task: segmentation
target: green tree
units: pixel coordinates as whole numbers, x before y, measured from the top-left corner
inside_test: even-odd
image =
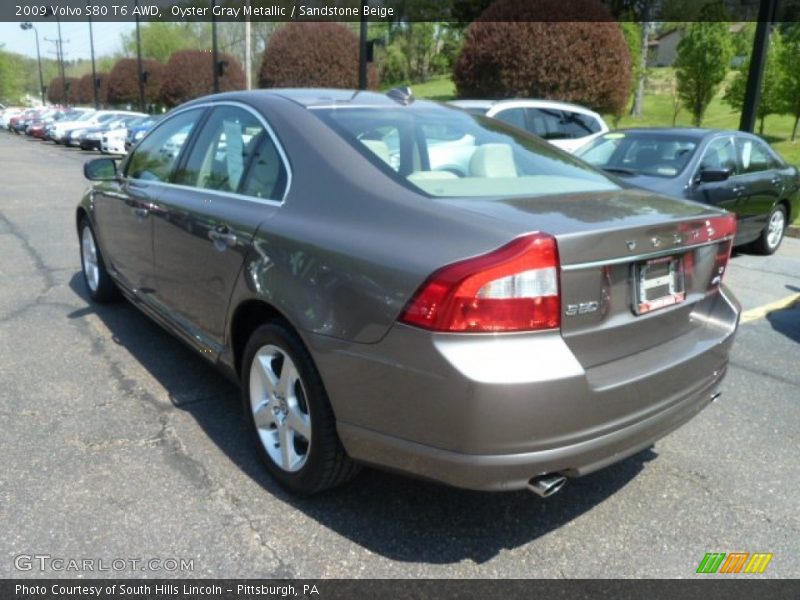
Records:
[[[4,51],[2,45],[0,45],[0,99],[5,103],[18,103],[25,94],[23,72],[20,66],[20,56]]]
[[[387,84],[424,82],[432,77],[450,72],[460,49],[463,38],[463,29],[444,22],[407,22],[370,24],[370,37],[384,40],[385,48],[380,53],[378,61],[382,83]]]
[[[779,89],[785,68],[779,58],[782,53],[783,44],[780,32],[776,28],[770,36],[767,60],[761,86],[761,93],[757,113],[759,121],[759,134],[763,134],[765,118],[769,115],[784,112],[784,104]],[[724,101],[733,108],[740,111],[743,109],[746,86],[749,73],[750,62],[749,57],[738,69],[736,75],[725,93]],[[796,71],[796,66],[791,68]]]
[[[732,45],[727,23],[720,21],[705,20],[692,23],[678,45],[675,65],[679,96],[683,104],[693,116],[693,123],[697,126],[701,125],[708,106],[724,81],[732,54]],[[714,18],[711,14],[706,18]]]
[[[143,58],[165,63],[173,53],[185,49],[203,49],[211,46],[210,27],[208,23],[197,23],[191,22],[185,23],[153,22],[141,25],[140,33]],[[128,56],[136,56],[137,49],[135,32],[123,35],[122,42],[123,51]]]
[[[649,23],[640,24],[632,21],[621,21],[619,24],[625,40],[631,59],[631,93],[636,94],[640,81],[643,89],[646,74],[646,58],[643,60],[642,46],[645,29],[649,29]],[[641,99],[634,96],[634,106],[630,112],[636,116],[641,116]],[[621,117],[621,113],[617,117],[617,121]]]
[[[780,50],[777,55],[777,60],[781,67],[781,73],[778,85],[778,97],[781,112],[791,114],[795,119],[790,140],[795,141],[800,120],[800,70],[798,66],[800,62],[800,24],[794,24],[787,30]]]

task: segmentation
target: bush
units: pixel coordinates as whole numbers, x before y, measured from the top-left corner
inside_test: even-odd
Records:
[[[618,24],[610,20],[610,12],[596,0],[530,0],[523,3],[516,0],[496,0],[468,28],[465,41],[454,68],[454,81],[459,97],[497,98],[512,97],[532,97],[575,102],[602,112],[620,114],[625,108],[631,87],[631,60],[625,40]],[[541,15],[558,16],[559,22],[540,22]]]
[[[125,58],[118,61],[111,70],[107,78],[107,102],[112,105],[127,104],[139,104],[139,92],[137,60]],[[146,74],[145,95],[146,104],[154,103],[158,97],[163,66],[155,60],[143,60],[142,71]]]
[[[79,79],[71,95],[73,102],[77,104],[94,104],[93,76],[90,72]],[[108,74],[104,73],[97,73],[96,77],[101,81],[98,90],[98,102],[103,104],[107,96],[107,88]]]
[[[212,65],[213,61],[211,52],[196,50],[183,50],[173,53],[164,68],[160,92],[160,101],[169,106],[174,106],[201,96],[213,93],[213,72]],[[227,63],[222,74],[219,78],[219,87],[222,92],[242,89],[246,88],[246,77],[243,69],[234,57],[225,53],[219,53],[219,60]]]
[[[358,68],[359,64],[358,37],[344,25],[328,22],[296,22],[287,24],[271,37],[265,52],[260,72],[259,85],[264,88],[279,87],[324,87],[353,89],[358,87]],[[377,71],[369,64],[368,75],[368,88],[377,89]]]
[[[75,96],[79,79],[68,77],[64,80],[59,76],[50,81],[47,91],[47,98],[50,103],[57,104],[65,103],[72,104],[76,103]],[[66,80],[67,91],[66,95],[64,94],[65,88],[64,84]]]

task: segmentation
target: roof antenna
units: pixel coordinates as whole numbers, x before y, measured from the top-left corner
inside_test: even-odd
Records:
[[[406,106],[414,102],[415,98],[410,87],[406,86],[392,88],[386,94],[389,98],[402,105]]]

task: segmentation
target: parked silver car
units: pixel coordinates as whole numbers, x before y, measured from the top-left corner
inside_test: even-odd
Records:
[[[739,306],[721,283],[735,232],[734,216],[716,208],[621,187],[618,180],[505,123],[395,91],[387,95],[337,90],[279,90],[229,93],[196,100],[176,109],[147,134],[119,166],[109,157],[88,162],[84,173],[95,182],[81,201],[76,214],[84,276],[91,298],[107,302],[120,292],[238,382],[258,451],[271,475],[294,492],[314,493],[346,481],[364,462],[467,488],[490,490],[531,489],[544,497],[559,489],[567,477],[584,475],[637,452],[690,419],[717,395],[738,321]],[[436,169],[433,155],[462,169]],[[449,146],[454,159],[441,158]]]

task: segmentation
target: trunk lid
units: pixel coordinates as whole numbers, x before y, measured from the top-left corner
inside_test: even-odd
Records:
[[[610,193],[555,196],[487,201],[463,200],[457,202],[460,208],[503,220],[517,234],[540,230],[556,237],[560,261],[561,331],[564,339],[583,366],[587,369],[642,352],[686,334],[704,325],[696,316],[708,308],[706,300],[714,292],[708,285],[717,273],[717,254],[724,251],[730,239],[714,229],[711,219],[725,215],[723,211],[691,201],[665,197],[641,190],[626,190]]]

